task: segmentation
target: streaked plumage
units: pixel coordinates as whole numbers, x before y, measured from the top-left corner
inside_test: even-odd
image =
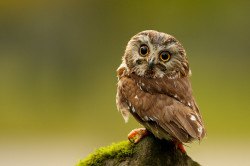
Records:
[[[183,142],[190,142],[194,140],[204,138],[206,135],[206,131],[196,102],[192,93],[192,89],[189,78],[191,74],[188,63],[187,57],[184,49],[182,46],[173,36],[155,31],[150,30],[141,32],[136,35],[129,41],[123,57],[121,66],[117,70],[118,76],[117,105],[127,123],[129,114],[132,114],[136,120],[157,137],[160,138],[176,140]],[[144,47],[145,56],[140,55],[143,46],[148,46],[148,53],[146,53]],[[165,60],[168,53],[169,53],[168,61],[162,61]],[[166,54],[162,56],[162,52],[166,52]]]

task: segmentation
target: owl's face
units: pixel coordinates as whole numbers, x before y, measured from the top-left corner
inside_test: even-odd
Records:
[[[125,54],[123,58],[123,65],[125,65],[129,73],[133,73],[142,76],[150,78],[162,78],[166,76],[173,79],[178,77],[185,76],[190,74],[188,62],[185,51],[181,44],[172,36],[167,34],[151,30],[141,32],[136,35],[129,41],[125,51]]]

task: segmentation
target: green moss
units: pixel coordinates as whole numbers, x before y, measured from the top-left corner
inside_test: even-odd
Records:
[[[107,147],[102,147],[98,149],[96,149],[94,153],[89,155],[89,156],[82,161],[82,160],[77,164],[74,166],[99,166],[107,159],[114,159],[118,161],[122,161],[125,160],[126,157],[128,157],[132,156],[134,149],[134,144],[128,141],[123,141],[119,143],[114,143],[111,145]]]

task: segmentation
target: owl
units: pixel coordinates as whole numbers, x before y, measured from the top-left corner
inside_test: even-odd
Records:
[[[151,30],[147,30],[139,33],[132,37],[128,43],[120,66],[117,70],[118,79],[118,83],[116,101],[118,109],[120,110],[125,122],[127,122],[130,114],[145,128],[139,128],[134,130],[128,135],[129,139],[133,139],[135,136],[134,142],[137,143],[148,131],[158,138],[161,139],[172,140],[178,149],[179,147],[184,153],[185,151],[182,143],[189,143],[195,140],[200,140],[206,136],[206,130],[198,106],[192,93],[192,89],[189,77],[191,76],[191,72],[185,50],[179,41],[172,36],[168,34]]]

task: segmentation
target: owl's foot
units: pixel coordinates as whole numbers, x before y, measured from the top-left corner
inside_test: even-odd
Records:
[[[128,138],[130,142],[137,143],[145,136],[147,135],[147,129],[143,128],[138,128],[133,130],[128,134]]]
[[[186,154],[186,152],[182,143],[178,141],[174,140],[173,141],[174,145],[175,143],[175,148],[178,149],[180,149],[182,153]]]

